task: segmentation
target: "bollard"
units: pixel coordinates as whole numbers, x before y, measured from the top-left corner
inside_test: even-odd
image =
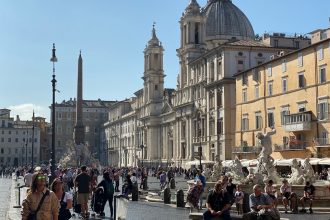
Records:
[[[20,190],[23,186],[24,188],[24,185],[20,186],[18,183],[16,188],[18,189],[18,204],[12,207],[15,208],[21,208],[20,201]]]
[[[138,189],[138,185],[137,184],[133,184],[132,193],[132,201],[138,201],[139,192]]]
[[[166,187],[164,191],[164,204],[171,204],[171,195],[170,188]]]
[[[147,182],[148,184],[147,180],[147,177],[145,177],[143,181],[143,190],[148,190]]]
[[[183,189],[182,191],[181,189],[177,191],[176,197],[176,201],[177,207],[181,207],[183,208],[185,207],[184,194]]]
[[[175,180],[176,179],[172,178],[170,180],[170,187],[171,189],[175,189]]]

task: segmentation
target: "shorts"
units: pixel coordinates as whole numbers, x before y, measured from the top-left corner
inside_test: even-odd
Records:
[[[89,193],[78,193],[77,199],[77,203],[80,204],[84,204],[88,203],[89,195]]]
[[[285,191],[284,196],[283,198],[290,199],[291,193],[290,192],[286,192]]]

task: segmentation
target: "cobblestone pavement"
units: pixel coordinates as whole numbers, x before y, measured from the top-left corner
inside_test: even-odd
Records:
[[[9,209],[9,205],[8,201],[9,201],[11,195],[9,194],[11,193],[12,179],[6,178],[0,178],[0,219],[6,219],[6,216]]]
[[[176,208],[175,205],[167,205],[160,203],[152,203],[143,201],[135,202],[129,201],[128,206],[126,219],[130,220],[189,220],[189,213],[188,209],[180,208]],[[16,187],[18,182],[21,186],[23,182],[21,178],[17,181],[10,179],[6,179],[0,178],[0,220],[6,219],[7,220],[17,220],[21,219],[20,212],[20,208],[14,208],[15,205],[17,205],[17,197],[18,195]],[[286,214],[282,213],[280,217],[287,218],[293,220],[330,220],[330,214]],[[148,185],[150,190],[155,191],[159,190],[159,181],[154,177],[149,177],[148,181],[149,183]],[[187,188],[186,181],[181,177],[176,178],[177,184],[177,188],[185,189]],[[101,219],[110,220],[110,211],[108,203],[105,210],[106,217]],[[25,187],[21,191],[21,201],[25,196]],[[118,211],[123,210],[123,206],[119,204]],[[91,217],[90,220],[100,219],[102,218],[96,217]],[[78,216],[71,218],[74,220],[79,219]]]

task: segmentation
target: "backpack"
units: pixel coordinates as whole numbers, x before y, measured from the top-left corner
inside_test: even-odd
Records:
[[[114,187],[112,181],[106,181],[105,179],[104,183],[105,181],[105,190],[104,190],[106,195],[113,195],[114,193]]]

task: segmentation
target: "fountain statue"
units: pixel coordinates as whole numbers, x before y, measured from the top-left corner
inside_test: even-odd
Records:
[[[217,154],[216,159],[216,161],[214,165],[213,166],[213,170],[211,176],[211,180],[214,181],[218,181],[220,178],[222,174],[222,163],[219,156]]]
[[[203,171],[203,175],[204,175],[206,180],[209,180],[211,177],[212,172],[210,168],[206,167]]]
[[[314,183],[315,181],[316,180],[314,171],[312,165],[310,163],[310,159],[308,158],[306,158],[303,164],[304,180],[306,182]]]
[[[300,185],[304,184],[304,173],[299,164],[299,163],[296,158],[294,160],[293,158],[291,169],[291,176],[288,182],[293,185]]]
[[[275,134],[277,132],[276,131],[273,127],[272,130],[266,133],[258,132],[256,136],[259,141],[259,143],[262,147],[262,149],[258,157],[258,173],[260,173],[264,175],[264,182],[269,180],[272,179],[274,183],[280,183],[280,178],[274,166],[274,160],[271,156],[272,150],[272,146],[271,135]]]
[[[233,178],[234,182],[241,183],[244,181],[245,177],[243,171],[243,166],[238,157],[236,156],[232,163],[232,166],[230,167],[231,171],[227,173]]]
[[[249,171],[249,173],[243,183],[243,184],[250,185],[261,184],[262,186],[263,182],[263,178],[262,174],[258,173],[259,172],[255,173],[253,172],[253,168],[250,168]]]

